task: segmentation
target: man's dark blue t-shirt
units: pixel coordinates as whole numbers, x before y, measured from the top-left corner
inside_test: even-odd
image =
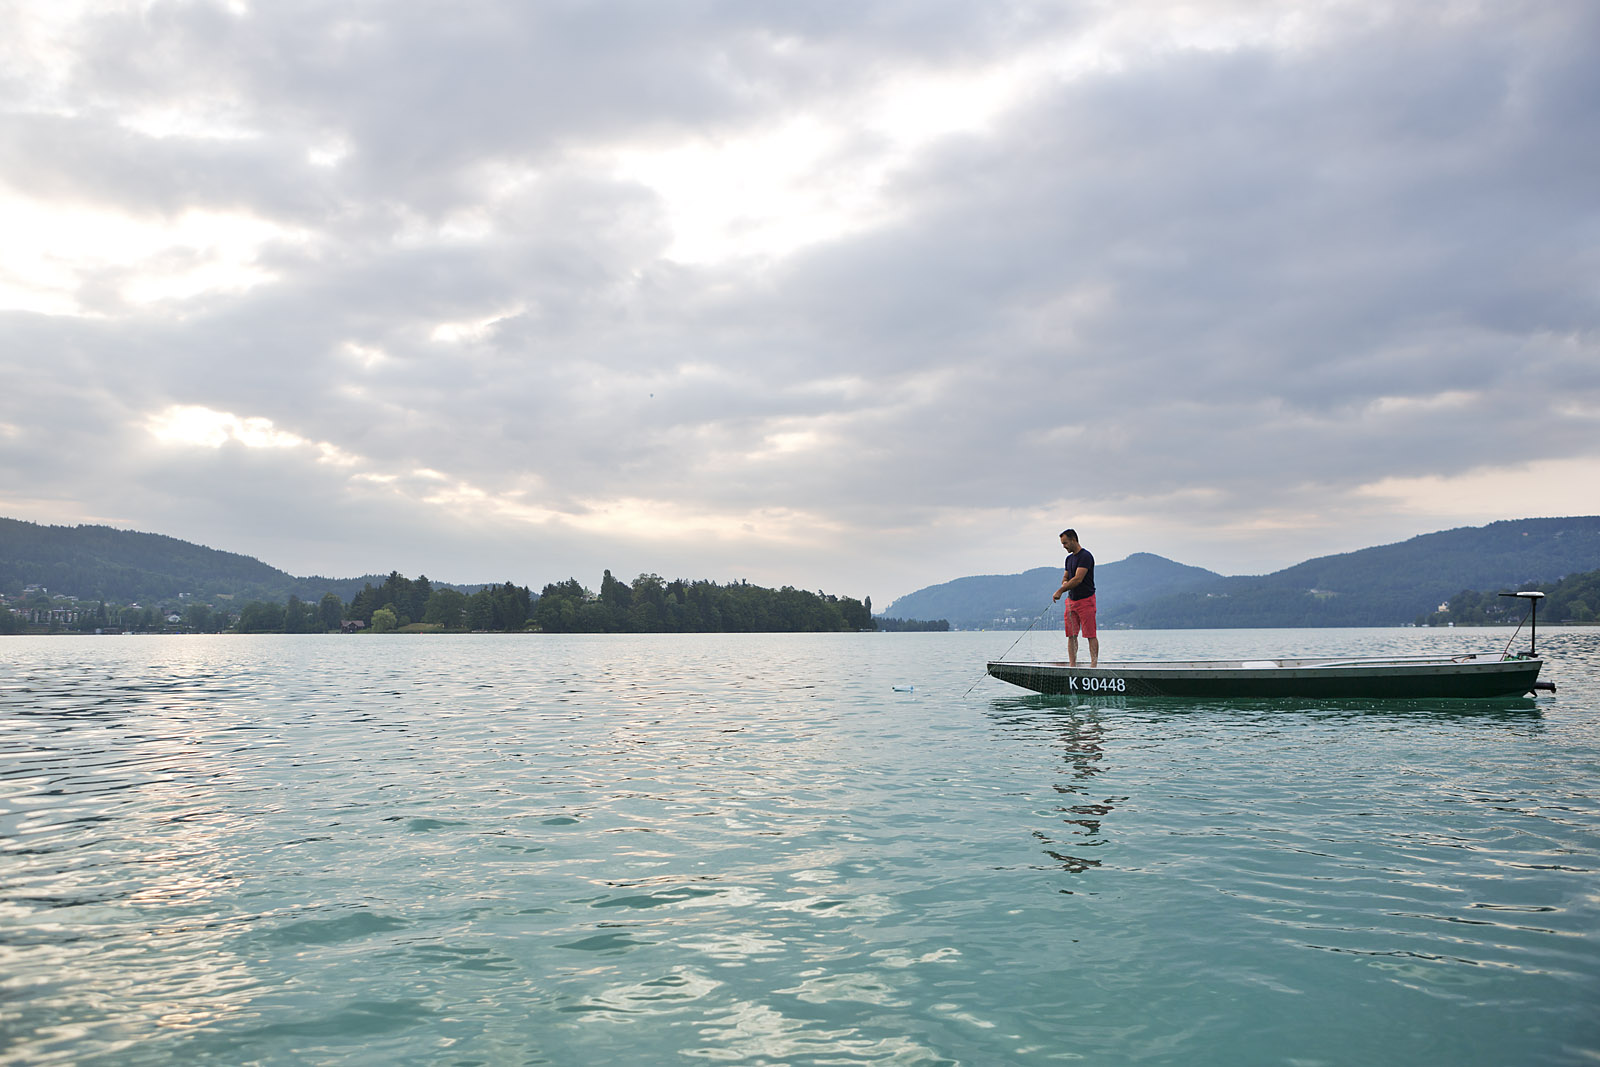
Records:
[[[1066,558],[1065,570],[1068,577],[1074,575],[1080,567],[1087,570],[1082,583],[1068,591],[1069,599],[1076,601],[1086,599],[1095,595],[1094,572],[1094,560],[1092,555],[1087,549],[1081,548]]]

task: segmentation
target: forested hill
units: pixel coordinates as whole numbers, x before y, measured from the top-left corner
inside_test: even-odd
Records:
[[[347,579],[296,577],[251,557],[199,546],[167,536],[96,526],[48,526],[0,517],[0,592],[36,585],[84,599],[121,603],[164,601],[186,593],[201,597],[223,594],[243,600],[283,601],[292,595],[311,602],[331,591],[349,602],[370,582],[378,585],[386,579],[380,574]]]
[[[1264,627],[1400,625],[1430,616],[1445,601],[1464,590],[1510,590],[1600,568],[1600,516],[1513,520],[1422,535],[1402,542],[1319,558],[1264,576],[1224,578],[1193,590],[1155,597],[1111,617],[1110,623],[1143,628]]]
[[[894,600],[884,614],[918,618],[942,618],[961,629],[1004,629],[1025,627],[1052,607],[1052,595],[1061,582],[1062,566],[1039,567],[1019,574],[966,577],[926,588]],[[1096,562],[1097,602],[1102,615],[1128,609],[1154,596],[1199,587],[1222,579],[1215,572],[1174,562],[1158,555],[1140,552],[1116,562]]]
[[[667,580],[643,573],[630,584],[604,573],[597,596],[573,579],[547,585],[539,596],[510,582],[465,587],[392,573],[352,579],[298,578],[244,555],[206,548],[169,537],[97,526],[57,527],[0,518],[0,634],[75,632],[170,632],[319,633],[342,630],[440,632],[541,630],[548,633],[668,632],[813,632],[873,629],[871,602],[784,587],[772,590],[741,581],[724,586],[708,581]],[[934,624],[898,619],[896,628],[937,628]]]
[[[1504,594],[1515,590],[1499,591],[1464,591],[1454,596],[1438,611],[1420,621],[1430,625],[1499,625],[1514,624],[1530,615],[1530,606],[1526,600]],[[1547,594],[1537,608],[1540,623],[1593,624],[1600,620],[1600,569],[1571,575],[1553,584],[1541,583],[1541,591]]]
[[[1267,575],[1226,577],[1141,552],[1121,561],[1096,565],[1100,625],[1154,628],[1263,627],[1402,625],[1431,617],[1444,602],[1462,592],[1509,590],[1600,568],[1600,516],[1512,520],[1421,535],[1402,542],[1317,558]],[[895,600],[887,613],[946,618],[960,628],[1022,628],[1037,620],[1060,578],[1061,568],[1056,564],[1017,574],[967,577],[931,586]]]

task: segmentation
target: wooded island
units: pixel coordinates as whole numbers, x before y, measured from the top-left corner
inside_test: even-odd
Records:
[[[202,601],[186,593],[160,605],[88,603],[35,586],[7,599],[0,611],[0,633],[99,632],[288,633],[367,632],[511,632],[584,633],[737,632],[828,632],[878,629],[869,601],[786,587],[774,590],[740,581],[724,585],[705,580],[666,580],[655,574],[641,574],[630,583],[619,581],[606,569],[596,594],[574,578],[546,585],[539,595],[511,582],[483,586],[473,593],[393,572],[379,584],[368,583],[347,603],[332,590],[313,601],[291,594],[284,603],[255,599],[240,604],[225,594]],[[948,629],[948,623],[887,620],[884,629]]]

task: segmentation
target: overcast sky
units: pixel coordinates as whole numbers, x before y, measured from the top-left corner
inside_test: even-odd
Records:
[[[0,0],[0,515],[47,524],[106,523],[245,553],[300,575],[387,572],[532,584],[649,572],[891,599],[954,577],[1060,564],[1056,533],[1071,524],[1103,563],[1143,550],[1231,574],[1266,572],[1321,555],[1504,518],[1600,513],[1600,5],[1588,0],[1234,2],[941,0],[534,2],[530,0]]]

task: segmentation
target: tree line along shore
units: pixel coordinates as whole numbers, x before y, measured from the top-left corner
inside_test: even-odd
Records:
[[[291,595],[284,601],[252,600],[241,602],[222,594],[204,600],[184,594],[158,605],[94,603],[32,587],[0,599],[0,633],[166,632],[170,633],[489,632],[599,633],[708,632],[847,632],[867,630],[948,630],[947,622],[872,618],[871,601],[785,587],[772,589],[741,581],[723,585],[706,580],[666,580],[655,574],[641,574],[630,583],[619,580],[606,570],[596,593],[573,578],[546,585],[538,595],[509,581],[470,592],[393,572],[377,586],[369,582],[348,602],[331,590],[315,601]]]
[[[741,581],[723,585],[706,580],[665,580],[654,574],[642,574],[627,584],[605,572],[597,594],[573,578],[547,585],[539,594],[510,582],[483,586],[471,593],[393,572],[379,584],[369,582],[348,602],[331,591],[314,600],[292,595],[281,601],[216,594],[205,597],[183,594],[152,604],[88,601],[35,586],[0,593],[0,634],[128,632],[142,633],[511,632],[584,633],[714,632],[946,631],[949,621],[872,617],[870,601],[784,587],[774,590]],[[1418,626],[1471,626],[1515,624],[1526,610],[1526,602],[1499,596],[1503,590],[1464,590],[1413,621]],[[1540,609],[1540,620],[1553,624],[1600,624],[1600,569],[1571,575],[1553,583],[1524,583],[1547,592]]]
[[[1525,583],[1520,589],[1543,591],[1545,595],[1538,609],[1541,623],[1576,625],[1593,625],[1600,622],[1600,569],[1567,576],[1554,583]],[[1528,610],[1524,600],[1502,596],[1500,591],[1462,590],[1440,605],[1438,610],[1418,618],[1418,624],[1429,626],[1447,625],[1466,626],[1515,624]]]

